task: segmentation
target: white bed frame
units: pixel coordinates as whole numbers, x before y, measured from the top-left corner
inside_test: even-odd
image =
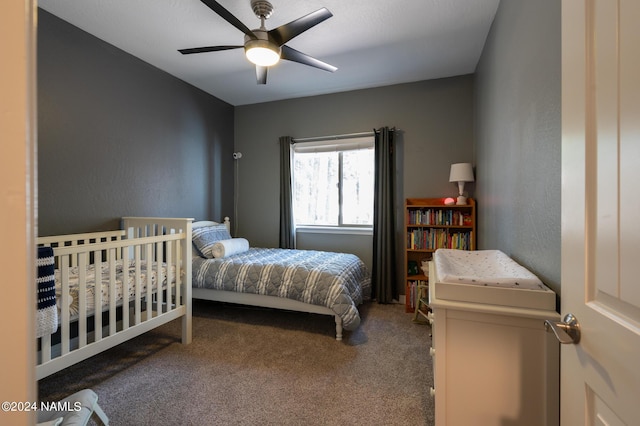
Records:
[[[123,217],[122,230],[38,238],[38,245],[53,247],[56,268],[61,270],[62,296],[58,330],[61,343],[52,344],[52,336],[47,334],[39,339],[38,364],[36,368],[36,380],[41,379],[175,319],[182,318],[182,344],[190,344],[192,337],[191,279],[192,275],[192,218],[180,218]],[[174,276],[167,270],[167,283],[174,281],[175,285],[166,285],[164,291],[152,291],[151,274],[147,274],[147,291],[141,295],[141,280],[138,273],[135,279],[135,299],[129,303],[129,309],[120,309],[121,318],[117,317],[118,306],[124,304],[116,302],[115,285],[110,286],[109,304],[101,312],[109,318],[107,325],[103,325],[101,313],[96,315],[86,307],[86,278],[82,272],[92,260],[98,270],[105,265],[111,271],[112,283],[115,283],[115,267],[117,259],[134,260],[138,266],[141,260],[164,262],[176,266]],[[80,266],[78,314],[72,318],[69,307],[69,286],[68,267]],[[94,307],[103,306],[101,291],[95,291]],[[88,331],[87,320],[93,316],[94,330]],[[71,324],[77,322],[77,337],[71,334]]]
[[[192,298],[197,299],[215,301],[285,310],[326,315],[334,317],[336,328],[336,340],[342,340],[343,326],[342,318],[329,308],[324,306],[309,304],[295,300],[272,296],[250,293],[240,293],[236,292],[202,288],[192,288]],[[226,216],[223,222],[231,234],[230,220]]]
[[[342,318],[335,314],[335,312],[328,308],[323,306],[308,304],[295,300],[272,296],[249,293],[241,293],[228,291],[200,288],[192,288],[192,295],[194,299],[198,299],[262,307],[301,312],[328,315],[334,317],[336,325],[336,340],[342,340]]]

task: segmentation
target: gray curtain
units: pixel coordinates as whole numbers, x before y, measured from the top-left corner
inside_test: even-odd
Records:
[[[293,249],[296,244],[292,205],[291,158],[291,146],[294,140],[289,136],[283,136],[279,138],[280,146],[280,226],[279,247]]]
[[[394,190],[394,142],[395,130],[385,127],[375,131],[375,166],[373,252],[372,295],[379,303],[389,303],[398,298],[396,270]]]

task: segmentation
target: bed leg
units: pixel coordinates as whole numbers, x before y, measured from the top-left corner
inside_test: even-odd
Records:
[[[192,340],[192,318],[189,312],[186,315],[182,317],[182,344],[190,344]]]
[[[342,318],[337,315],[335,315],[336,331],[336,339],[337,341],[341,341],[342,339],[342,329],[343,331],[342,322]]]

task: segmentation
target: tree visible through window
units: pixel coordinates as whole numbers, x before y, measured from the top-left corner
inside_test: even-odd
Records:
[[[373,226],[374,161],[373,137],[334,141],[299,143],[294,145],[292,170],[293,176],[293,190],[294,216],[296,225],[329,226]]]

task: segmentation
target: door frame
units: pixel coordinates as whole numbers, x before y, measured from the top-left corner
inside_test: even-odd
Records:
[[[9,342],[11,350],[3,350],[3,361],[0,368],[0,400],[11,402],[37,401],[35,373],[35,248],[37,191],[36,120],[37,100],[36,96],[37,12],[37,0],[5,1],[0,6],[0,47],[3,53],[2,77],[0,81],[0,131],[2,136],[0,166],[0,183],[2,190],[0,197],[0,209],[4,225],[0,256],[3,274],[2,295],[0,299],[0,341]],[[0,424],[35,425],[35,413],[30,411],[0,411]]]

